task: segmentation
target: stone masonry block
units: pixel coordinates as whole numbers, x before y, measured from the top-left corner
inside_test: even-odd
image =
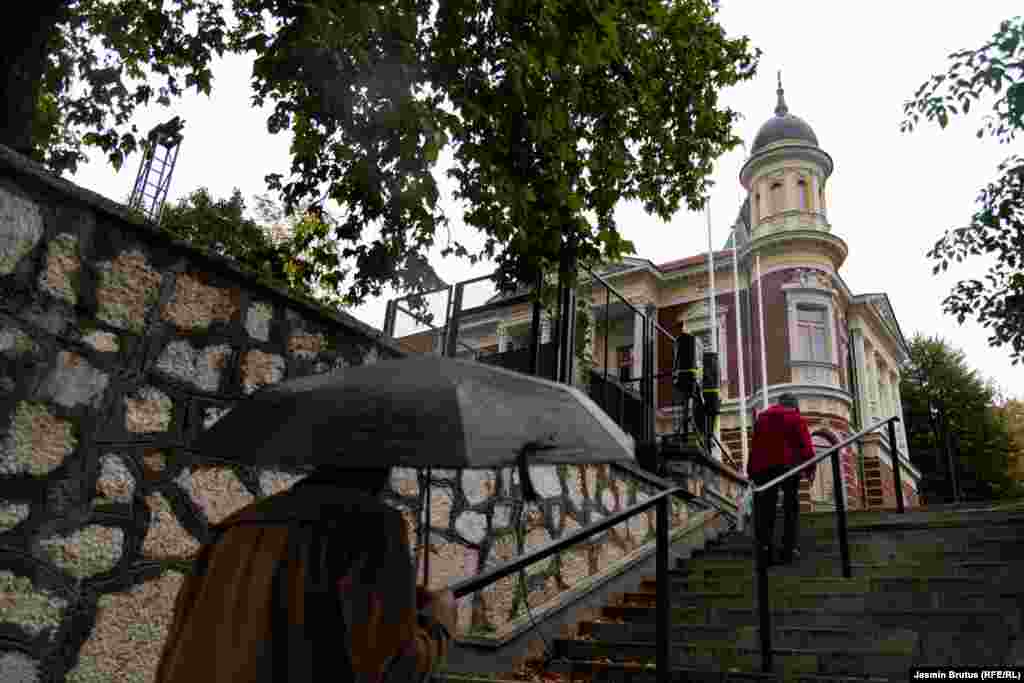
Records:
[[[496,474],[493,470],[477,469],[466,469],[462,471],[462,489],[470,505],[476,505],[481,503],[493,494],[496,486]]]
[[[177,572],[169,572],[158,578],[134,587],[127,592],[100,596],[96,624],[79,653],[78,665],[68,674],[67,683],[92,683],[96,681],[108,681],[112,683],[145,683],[154,679],[172,616],[175,601],[184,577]]]
[[[274,495],[288,490],[305,476],[274,470],[262,470],[259,474],[260,487],[264,495]]]
[[[119,348],[119,343],[117,335],[107,332],[94,330],[83,336],[82,341],[98,351],[108,353],[118,352]]]
[[[96,486],[97,492],[104,501],[124,503],[131,502],[136,483],[134,475],[118,455],[106,454],[100,460],[101,469]]]
[[[311,334],[303,332],[296,332],[291,335],[288,341],[288,350],[291,355],[297,358],[309,360],[313,358],[324,349],[325,341],[323,334]]]
[[[0,188],[0,275],[6,275],[14,272],[18,262],[32,251],[42,238],[44,231],[43,216],[39,207],[36,203]]]
[[[122,529],[95,525],[90,525],[68,536],[57,536],[42,540],[40,545],[48,557],[58,566],[79,579],[85,578],[109,571],[121,558],[124,540],[124,533]]]
[[[262,386],[276,383],[283,379],[285,372],[285,361],[282,357],[256,350],[250,350],[244,354],[241,368],[244,391],[249,395]]]
[[[471,543],[478,544],[485,538],[487,530],[487,521],[485,515],[475,512],[469,511],[465,511],[458,516],[455,521],[455,529],[461,536]]]
[[[38,391],[40,397],[51,400],[58,404],[68,408],[84,405],[98,407],[109,382],[109,375],[94,367],[82,356],[70,351],[60,351],[57,356],[57,364],[43,382]]]
[[[127,431],[134,433],[166,432],[171,422],[173,406],[172,400],[164,393],[152,386],[143,386],[132,396],[125,396],[124,401],[126,410],[125,417]]]
[[[149,266],[144,255],[137,250],[121,254],[111,262],[99,264],[99,281],[97,289],[98,317],[108,324],[140,334],[144,327],[146,315],[158,298],[161,275]]]
[[[241,508],[254,501],[254,497],[229,469],[206,467],[182,472],[176,480],[202,510],[210,524],[217,524]]]
[[[255,339],[265,342],[269,340],[270,325],[273,317],[273,308],[270,304],[263,302],[257,302],[251,304],[246,311],[245,324],[246,329],[249,335]]]
[[[9,327],[0,327],[0,354],[13,358],[29,355],[34,356],[40,354],[40,347],[32,338],[20,329]]]
[[[227,289],[205,284],[195,273],[187,273],[176,276],[173,295],[164,308],[163,317],[181,329],[191,330],[196,329],[206,329],[214,320],[231,321],[239,311],[239,292],[236,287]]]
[[[164,495],[159,493],[153,493],[145,499],[151,514],[151,522],[142,546],[142,555],[148,559],[181,559],[190,558],[198,552],[200,544],[180,523]]]
[[[70,421],[55,417],[42,403],[19,402],[17,406],[8,432],[0,437],[0,474],[8,475],[26,473],[34,475],[46,475],[61,465],[66,457],[75,450],[77,443],[74,426]]]
[[[40,276],[39,286],[42,291],[50,295],[73,305],[77,304],[79,296],[81,261],[77,236],[63,233],[54,238],[47,246],[47,260],[46,265]]]
[[[219,385],[222,372],[227,365],[231,352],[231,347],[225,344],[196,349],[187,340],[174,340],[166,345],[156,364],[156,369],[174,378],[194,386],[202,390],[211,392],[216,391]]]
[[[36,636],[48,630],[51,642],[60,625],[67,607],[66,600],[46,590],[35,588],[29,578],[18,576],[8,571],[0,570],[0,621],[8,622],[20,625],[32,636]],[[9,680],[1,676],[0,680]]]
[[[4,532],[13,528],[28,518],[30,511],[29,505],[21,503],[0,503],[0,532]]]

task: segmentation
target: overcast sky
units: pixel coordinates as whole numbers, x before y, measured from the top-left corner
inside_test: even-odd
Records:
[[[724,104],[743,115],[738,131],[749,146],[759,126],[774,113],[776,70],[780,69],[790,111],[808,122],[836,165],[828,185],[829,216],[833,231],[848,243],[850,254],[840,273],[855,293],[887,292],[907,339],[917,332],[940,335],[965,352],[969,364],[1013,396],[1024,397],[1023,369],[1011,365],[1007,350],[988,347],[986,330],[969,320],[962,326],[942,312],[941,302],[957,279],[982,276],[988,263],[959,264],[940,276],[931,276],[932,262],[924,256],[946,228],[968,223],[979,188],[996,177],[996,167],[1014,149],[974,137],[984,108],[973,109],[970,119],[955,119],[945,131],[930,125],[907,135],[899,132],[903,104],[930,74],[946,71],[949,52],[978,47],[995,32],[1000,21],[1020,13],[1020,2],[981,0],[971,3],[937,3],[933,0],[876,2],[723,0],[720,18],[729,36],[746,35],[764,52],[757,78],[720,94]],[[136,120],[142,132],[176,112],[185,120],[184,138],[168,198],[174,200],[203,185],[217,197],[226,197],[238,186],[252,208],[252,196],[265,192],[264,175],[289,170],[289,136],[266,133],[266,111],[250,105],[251,58],[228,57],[215,64],[213,97],[190,94],[175,103],[172,111],[156,106],[139,112]],[[639,204],[622,202],[615,214],[624,236],[636,243],[637,255],[661,263],[707,250],[706,216],[681,210],[669,224],[647,215]],[[714,248],[723,246],[742,194],[737,175],[745,154],[739,149],[717,160],[711,204]],[[136,154],[118,174],[97,153],[70,179],[113,200],[126,201],[140,161]],[[490,272],[492,267],[433,254],[432,262],[441,277],[450,283]],[[450,182],[439,172],[455,234],[470,245],[480,243],[461,222],[461,207],[450,200]],[[349,312],[379,329],[383,323],[385,298]]]

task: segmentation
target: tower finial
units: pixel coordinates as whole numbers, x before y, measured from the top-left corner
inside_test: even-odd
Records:
[[[781,81],[781,70],[777,71],[778,85],[777,94],[778,98],[777,105],[775,109],[775,114],[778,116],[782,116],[788,113],[788,108],[784,99],[784,93]]]

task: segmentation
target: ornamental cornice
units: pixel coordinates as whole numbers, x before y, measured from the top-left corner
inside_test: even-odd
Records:
[[[826,178],[830,176],[834,167],[832,157],[817,146],[802,144],[794,144],[790,141],[781,140],[758,151],[746,161],[740,172],[740,181],[743,187],[749,191],[751,182],[756,173],[757,169],[773,162],[803,161],[815,164],[821,168]]]
[[[825,246],[829,251],[836,270],[844,263],[849,251],[848,247],[844,240],[831,233],[818,230],[798,229],[760,235],[743,246],[739,254],[739,259],[746,265],[755,253],[767,254],[780,253],[791,250],[794,243],[804,242]]]

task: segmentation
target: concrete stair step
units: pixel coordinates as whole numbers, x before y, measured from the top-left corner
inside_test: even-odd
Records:
[[[937,528],[971,526],[1007,526],[1024,524],[1024,513],[1020,510],[980,510],[968,512],[960,510],[909,510],[902,514],[894,511],[848,511],[847,515],[848,529],[880,531],[919,527]],[[800,529],[817,530],[836,529],[836,516],[835,512],[800,513]],[[781,520],[782,516],[778,515],[776,520]]]
[[[989,666],[993,663],[1013,664],[1012,648],[1021,631],[1019,615],[1005,612],[995,607],[970,609],[961,607],[935,608],[881,608],[837,610],[817,606],[804,608],[781,608],[773,604],[770,615],[774,634],[783,629],[830,629],[858,632],[910,631],[919,634],[919,645],[916,663],[920,665],[954,665]],[[755,633],[759,622],[759,613],[755,604],[745,607],[720,607],[698,606],[672,608],[671,618],[675,629],[693,628],[692,635],[706,633],[707,637],[694,637],[692,642],[701,643],[728,629],[747,629],[746,634]],[[654,631],[656,615],[655,607],[620,607],[604,607],[601,618],[643,629],[639,634],[648,634]],[[748,641],[752,647],[759,647],[759,640]],[[673,642],[681,640],[673,631]],[[781,646],[777,640],[773,640],[773,647]]]
[[[756,670],[741,671],[736,669],[726,671],[685,667],[670,667],[670,678],[671,683],[784,683],[893,683],[898,680],[902,682],[906,677],[858,676],[854,677],[819,675],[791,672],[761,673],[759,665]],[[571,676],[576,680],[583,680],[595,683],[656,683],[656,672],[652,665],[641,663],[628,663],[605,661],[566,661],[552,663],[548,670]]]
[[[911,643],[903,643],[903,649],[891,644],[885,649],[867,649],[859,650],[849,647],[833,649],[808,649],[772,647],[777,669],[788,677],[797,673],[835,675],[864,675],[868,673],[891,677],[905,674],[915,658],[917,643],[916,639]],[[671,643],[671,666],[703,668],[715,670],[737,669],[751,671],[759,670],[761,661],[759,647],[739,645],[733,642]],[[570,639],[555,639],[556,655],[572,660],[595,660],[604,659],[621,662],[632,660],[654,662],[655,642],[617,641],[589,641]]]
[[[893,562],[863,562],[851,558],[851,572],[854,577],[871,576],[914,576],[945,575],[989,578],[994,582],[1000,582],[1020,575],[1021,568],[1013,563],[989,560]],[[752,559],[736,560],[706,559],[698,558],[685,561],[680,569],[670,570],[671,576],[701,575],[711,578],[722,578],[734,576],[754,576],[755,564]],[[820,577],[841,576],[842,568],[839,558],[821,558],[806,557],[791,565],[779,565],[768,567],[769,576],[815,576]]]
[[[913,651],[920,637],[917,632],[909,629],[880,629],[860,630],[832,627],[785,626],[772,629],[772,643],[774,647],[804,649],[836,649],[841,648],[864,649],[884,649],[889,645],[898,646],[898,652]],[[720,625],[694,624],[673,626],[671,638],[673,643],[722,642],[733,642],[745,647],[759,647],[759,629],[753,625],[736,627]],[[654,642],[656,637],[656,625],[650,622],[628,623],[605,623],[585,622],[580,625],[581,636],[600,641]]]
[[[806,591],[812,593],[831,592],[884,593],[906,591],[925,593],[937,591],[956,594],[964,594],[1003,590],[1006,586],[994,586],[988,579],[962,576],[884,576],[878,577],[864,576],[847,579],[842,577],[768,576],[768,584],[771,592],[801,593]],[[674,577],[670,579],[670,588],[673,596],[687,593],[727,591],[751,594],[756,586],[755,576],[720,578],[689,576],[682,578]],[[646,577],[641,580],[638,593],[654,595],[657,590],[656,577]]]
[[[824,590],[806,590],[792,593],[783,589],[771,590],[769,600],[771,606],[783,608],[821,607],[826,609],[845,610],[867,609],[887,607],[896,608],[930,608],[959,607],[978,608],[1003,605],[1007,609],[1016,609],[1018,603],[1024,595],[1024,588],[1009,590],[996,587],[989,590],[932,590],[927,592],[905,591],[880,592],[848,590],[840,592]],[[725,591],[678,592],[673,594],[671,599],[674,606],[686,606],[741,607],[755,604],[756,595],[754,590],[743,591],[734,589]],[[623,605],[655,605],[659,597],[652,593],[626,593]]]
[[[926,554],[939,555],[952,552],[965,553],[997,553],[1008,551],[1011,557],[1024,558],[1024,533],[1019,538],[1000,535],[987,538],[980,538],[972,534],[965,534],[963,538],[951,539],[938,539],[933,535],[923,535],[919,539],[891,538],[874,535],[851,535],[847,538],[851,553],[884,554],[890,552],[902,552],[908,554]],[[733,534],[718,543],[708,544],[707,548],[694,554],[698,556],[728,552],[747,553],[754,549],[754,540],[748,536]],[[808,554],[840,552],[840,543],[836,537],[810,539],[813,542],[802,542],[799,547]],[[781,537],[775,544],[776,549],[782,547]]]

